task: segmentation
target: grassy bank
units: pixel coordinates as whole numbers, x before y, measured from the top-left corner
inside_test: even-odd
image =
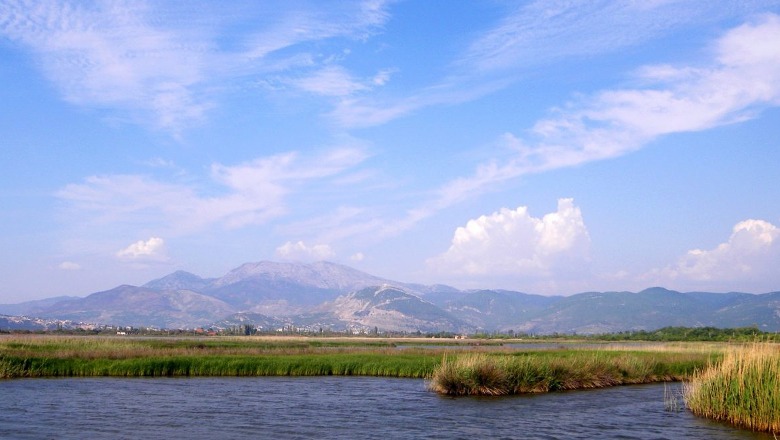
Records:
[[[693,378],[685,387],[686,404],[694,414],[730,423],[753,430],[780,433],[780,350],[775,344],[757,343],[752,345],[727,351],[721,363],[711,365]]]
[[[437,353],[419,350],[396,350],[390,341],[284,338],[145,338],[50,336],[9,336],[0,338],[0,378],[98,376],[287,376],[356,375],[422,378],[430,376],[440,357]]]
[[[471,346],[443,356],[443,348],[426,347],[426,343],[456,345],[454,340],[440,340],[361,338],[216,337],[208,338],[174,337],[108,337],[100,336],[2,335],[0,339],[0,378],[110,376],[298,376],[351,375],[426,378],[431,380],[431,388],[441,393],[455,395],[524,393],[595,387],[687,378],[695,368],[703,368],[718,349],[705,344],[644,344],[638,349],[635,343],[627,347],[611,344],[596,348],[578,349],[572,344],[564,348],[515,349],[497,346]],[[470,345],[474,341],[464,341],[457,344]]]
[[[683,380],[690,377],[696,369],[705,366],[715,355],[711,353],[660,351],[647,352],[637,351],[568,350],[562,351],[513,354],[501,353],[492,354],[488,353],[466,354],[446,357],[433,373],[430,388],[439,393],[449,395],[502,395],[604,387],[618,385]]]

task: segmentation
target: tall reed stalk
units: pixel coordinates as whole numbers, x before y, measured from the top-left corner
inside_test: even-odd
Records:
[[[753,430],[780,433],[780,350],[776,345],[768,343],[755,343],[748,346],[727,351],[721,363],[712,365],[697,374],[685,387],[686,406],[695,414],[709,418],[724,421]]]

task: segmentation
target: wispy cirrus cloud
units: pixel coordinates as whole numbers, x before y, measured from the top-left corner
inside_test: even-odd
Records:
[[[709,21],[713,22],[728,16],[748,13],[755,8],[761,8],[766,2],[743,2],[733,8],[726,8],[714,2],[647,1],[643,2],[581,1],[543,0],[526,3],[519,3],[493,27],[474,40],[457,64],[481,72],[525,68],[569,57],[584,57],[607,53],[638,44],[674,31],[682,26]]]
[[[773,0],[732,3],[727,7],[717,2],[686,2],[672,1],[650,2],[572,1],[554,1],[540,0],[527,3],[511,3],[503,17],[493,26],[482,31],[464,48],[462,55],[452,60],[448,75],[425,87],[413,89],[405,96],[388,97],[362,96],[339,101],[330,115],[333,120],[346,127],[359,127],[380,125],[431,106],[454,105],[478,99],[515,83],[536,67],[565,59],[594,57],[630,47],[673,33],[688,26],[750,16],[778,3]]]
[[[343,3],[326,8],[303,4],[266,6],[233,2],[226,6],[197,2],[175,3],[110,1],[94,2],[9,0],[0,4],[0,34],[31,49],[47,76],[56,86],[66,100],[77,105],[107,110],[114,116],[146,124],[176,135],[184,129],[203,120],[210,108],[218,105],[224,84],[247,78],[253,78],[302,66],[316,69],[321,62],[304,47],[297,47],[303,43],[340,37],[356,39],[365,38],[381,27],[388,18],[385,2],[376,0]],[[239,30],[232,24],[239,17],[257,17],[256,26]],[[242,43],[229,47],[221,45],[220,34],[240,32],[236,39]],[[190,14],[191,10],[210,11],[206,15]]]
[[[130,4],[123,2],[87,3],[12,1],[4,4],[2,14],[6,19],[0,26],[1,33],[33,49],[47,75],[58,88],[66,100],[75,104],[103,108],[128,110],[133,117],[146,112],[154,114],[154,126],[168,130],[177,129],[189,122],[201,119],[211,103],[205,97],[197,95],[197,87],[204,81],[207,70],[205,55],[210,49],[210,43],[196,34],[185,35],[152,24],[150,7],[141,3]]]
[[[448,182],[436,191],[435,199],[408,214],[410,224],[439,210],[492,189],[497,185],[520,176],[573,166],[620,156],[644,147],[657,138],[669,134],[701,131],[754,118],[764,109],[780,105],[780,46],[773,43],[780,38],[780,15],[768,14],[756,20],[733,29],[715,42],[710,62],[700,66],[653,65],[637,69],[637,81],[644,83],[645,87],[604,90],[578,99],[552,111],[553,117],[540,120],[522,138],[508,132],[498,142],[510,153],[509,157],[480,164],[473,175]]]
[[[328,185],[331,178],[336,178],[360,165],[369,156],[363,149],[351,147],[333,148],[319,155],[304,156],[294,152],[265,157],[237,165],[212,164],[208,179],[200,182],[185,182],[167,181],[141,175],[109,175],[88,177],[84,182],[69,184],[55,194],[66,203],[67,209],[80,219],[87,215],[97,224],[129,224],[140,229],[147,227],[165,231],[168,236],[187,235],[211,226],[220,226],[228,229],[260,224],[286,213],[288,196],[312,185]],[[207,193],[201,188],[211,188]]]
[[[643,148],[659,137],[677,133],[696,132],[757,117],[763,109],[780,105],[780,50],[772,43],[780,38],[780,16],[768,14],[728,31],[708,47],[704,61],[696,65],[680,65],[664,64],[642,66],[634,72],[633,81],[638,87],[606,89],[582,96],[551,110],[551,116],[538,121],[521,135],[506,133],[497,142],[505,156],[478,165],[472,175],[454,179],[431,191],[428,197],[400,217],[377,209],[353,208],[349,211],[361,214],[318,218],[316,225],[327,224],[325,228],[309,228],[306,221],[291,229],[297,232],[315,229],[329,231],[316,237],[327,242],[358,236],[370,242],[399,234],[442,210],[495,189],[522,176],[575,166],[621,156]],[[404,109],[386,108],[386,113],[403,113]]]

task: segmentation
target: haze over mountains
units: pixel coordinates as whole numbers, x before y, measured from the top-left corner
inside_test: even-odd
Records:
[[[184,271],[178,271],[140,286],[125,285],[83,297],[61,297],[10,305],[0,305],[0,314],[29,316],[125,326],[171,328],[224,327],[255,325],[264,330],[286,327],[314,330],[322,329],[371,331],[440,332],[510,331],[528,333],[601,333],[632,330],[651,330],[666,326],[712,326],[721,328],[755,326],[764,331],[780,331],[780,291],[758,295],[743,293],[676,292],[657,287],[638,292],[590,292],[567,296],[545,296],[502,290],[461,290],[445,285],[428,286],[387,280],[339,264],[320,262],[311,264],[260,262],[244,264],[219,278],[206,279]]]

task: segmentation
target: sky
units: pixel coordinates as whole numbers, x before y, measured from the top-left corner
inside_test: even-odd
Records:
[[[780,290],[780,1],[412,1],[108,1],[90,2],[2,0],[0,10],[0,304],[65,295],[83,296],[123,284],[139,285],[177,270],[215,278],[248,261],[332,261],[392,280],[470,288],[497,288],[547,295],[568,295],[584,291],[639,290],[653,286],[689,291],[766,293]]]

